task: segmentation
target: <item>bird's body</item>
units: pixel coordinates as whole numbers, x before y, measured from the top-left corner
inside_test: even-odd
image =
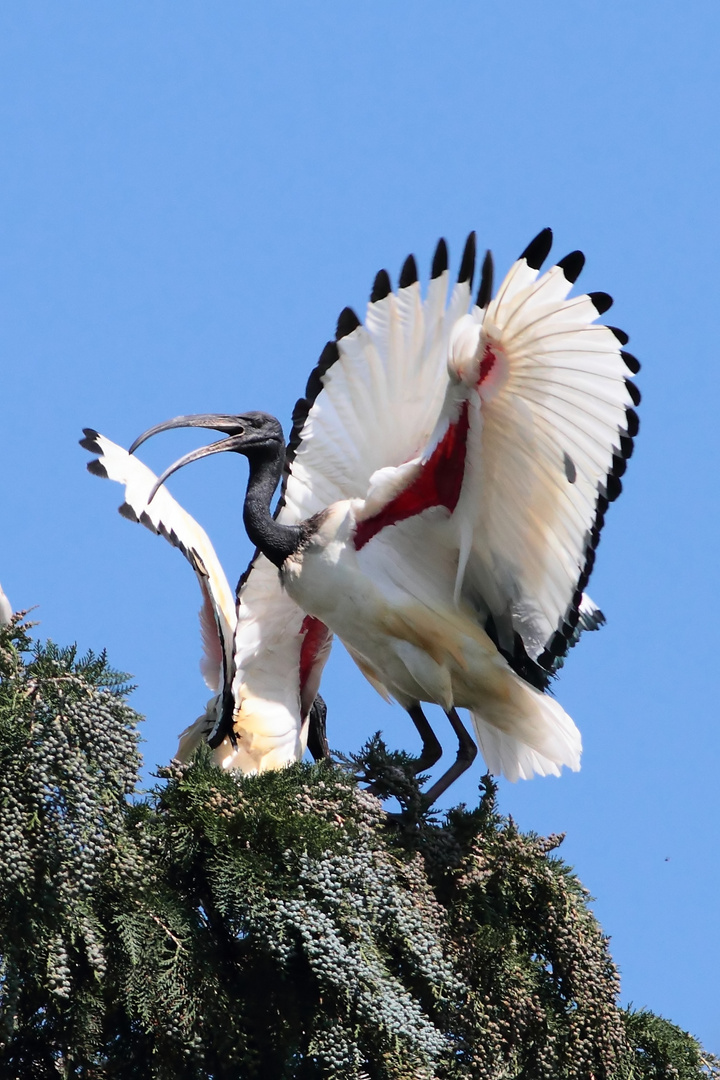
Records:
[[[523,681],[512,669],[471,611],[453,601],[456,566],[449,554],[442,564],[436,561],[420,595],[411,595],[398,574],[378,578],[355,545],[365,506],[361,499],[336,503],[314,521],[302,546],[282,563],[281,578],[290,597],[338,635],[371,683],[408,709],[420,702],[435,703],[447,711],[457,706],[471,710],[476,735],[490,770],[513,779],[551,773],[558,774],[562,765],[579,769],[581,741],[577,728],[555,700]],[[402,551],[403,542],[396,534],[392,539],[396,551]],[[447,519],[434,523],[441,533]]]

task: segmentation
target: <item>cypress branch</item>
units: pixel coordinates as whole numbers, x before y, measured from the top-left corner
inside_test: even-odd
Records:
[[[421,1078],[653,1080],[671,1076],[686,1080],[720,1076],[718,1065],[689,1035],[654,1014],[619,1009],[617,972],[582,885],[555,852],[562,838],[524,834],[498,810],[493,782],[484,777],[477,808],[457,807],[442,819],[425,813],[406,756],[389,754],[377,736],[345,768],[304,764],[246,779],[221,772],[201,753],[192,765],[161,768],[159,785],[141,797],[138,792],[137,716],[126,703],[127,677],[110,669],[105,656],[31,643],[26,625],[16,623],[0,632],[0,1071],[2,1077],[221,1080],[270,1077],[280,1080]],[[388,819],[378,799],[359,788],[354,773],[364,775],[407,808],[402,820]]]

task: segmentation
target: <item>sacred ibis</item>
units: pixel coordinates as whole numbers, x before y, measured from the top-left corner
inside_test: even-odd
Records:
[[[283,470],[285,446],[280,422],[266,413],[184,415],[151,428],[133,444],[171,427],[204,427],[222,432],[226,438],[184,456],[161,475],[156,490],[179,467],[214,453],[232,451],[246,456],[250,465],[243,520],[250,539],[279,571],[284,589],[297,606],[339,635],[372,685],[407,708],[423,736],[425,765],[437,757],[438,746],[419,704],[433,702],[444,708],[459,739],[458,759],[427,793],[433,802],[470,763],[477,751],[455,708],[467,707],[489,771],[514,779],[579,769],[582,742],[576,725],[547,691],[551,677],[581,629],[598,626],[603,617],[584,594],[608,504],[617,497],[636,431],[639,393],[627,375],[639,370],[622,331],[595,322],[613,302],[604,292],[568,297],[585,259],[574,251],[542,275],[539,271],[552,245],[548,229],[530,243],[493,296],[491,256],[486,255],[475,304],[470,304],[476,245],[471,234],[447,307],[448,261],[444,240],[437,246],[428,293],[423,303],[414,258],[405,261],[396,293],[385,270],[377,274],[364,326],[350,308],[341,313],[335,342],[327,347],[314,377],[323,387],[293,438],[294,465],[284,484],[284,505],[313,511],[288,522],[271,516],[270,504]]]
[[[261,554],[257,554],[244,574],[234,596],[206,531],[164,490],[150,503],[148,499],[158,477],[138,459],[93,429],[85,429],[81,446],[99,456],[87,464],[91,473],[117,481],[125,487],[125,498],[120,514],[163,536],[187,558],[197,575],[203,599],[200,617],[204,654],[200,670],[214,694],[202,715],[181,734],[177,758],[186,762],[205,739],[214,749],[214,758],[222,767],[247,773],[280,767],[302,758],[307,743],[316,758],[328,753],[324,737],[324,702],[317,696],[321,671],[330,648],[330,635],[305,616],[279,587],[276,570]]]

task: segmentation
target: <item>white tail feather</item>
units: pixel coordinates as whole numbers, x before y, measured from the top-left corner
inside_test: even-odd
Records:
[[[530,778],[534,775],[559,775],[563,766],[579,771],[582,746],[581,735],[573,721],[554,699],[535,690],[526,684],[522,684],[525,691],[525,714],[518,720],[516,733],[511,733],[487,722],[479,712],[471,713],[479,746],[489,771],[513,781]]]

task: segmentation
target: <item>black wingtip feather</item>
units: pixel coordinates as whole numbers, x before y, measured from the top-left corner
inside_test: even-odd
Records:
[[[626,425],[627,435],[633,438],[638,434],[639,428],[639,419],[634,409],[628,408],[626,411]]]
[[[622,491],[622,484],[620,478],[612,473],[608,475],[606,482],[606,490],[608,502],[613,502],[618,498]]]
[[[538,271],[549,254],[552,244],[553,236],[551,228],[545,228],[530,242],[520,256],[520,259],[525,259],[529,267]]]
[[[412,254],[406,258],[402,268],[399,280],[399,288],[406,288],[418,281],[418,274],[416,260]]]
[[[616,327],[612,326],[608,326],[607,329],[611,331],[622,346],[626,345],[629,341],[629,335],[624,331]]]
[[[627,367],[632,374],[637,374],[640,370],[641,366],[640,363],[634,355],[623,349],[622,349],[620,353]]]
[[[435,279],[441,276],[448,268],[448,252],[447,243],[443,237],[438,242],[433,258],[431,272],[431,278]]]
[[[567,641],[563,634],[558,631],[556,631],[553,635],[547,647],[547,650],[552,656],[557,657],[563,656],[567,648]]]
[[[629,459],[632,455],[634,447],[633,439],[628,435],[620,435],[619,440],[619,447],[620,453],[625,460]]]
[[[315,367],[310,374],[306,385],[305,396],[297,401],[292,414],[292,426],[286,449],[286,472],[300,443],[302,429],[307,419],[308,414],[316,398],[323,388],[323,377],[331,366],[338,361],[340,355],[338,346],[335,341],[328,341],[324,348]],[[284,484],[283,489],[278,507],[282,504],[284,496]]]
[[[93,429],[88,428],[84,428],[83,433],[85,437],[79,441],[79,444],[82,448],[94,453],[101,453],[102,449],[98,441],[100,434]]]
[[[562,271],[567,281],[572,284],[577,280],[585,264],[585,257],[582,251],[576,250],[571,252],[563,258],[558,261],[557,265]]]
[[[384,299],[392,290],[391,282],[388,273],[385,269],[381,269],[376,276],[374,282],[370,298],[371,302],[375,303]]]
[[[618,445],[613,454],[612,462],[608,475],[598,489],[593,524],[585,535],[584,565],[577,581],[574,594],[557,631],[553,634],[536,663],[553,676],[562,665],[565,655],[578,639],[577,627],[581,621],[579,610],[582,602],[583,594],[592,573],[596,559],[596,553],[609,504],[618,498],[623,488],[621,478],[626,471],[627,461],[633,450],[633,438],[639,427],[637,416],[633,409],[626,409],[627,433],[618,433]],[[583,623],[584,628],[596,628],[604,623],[605,617],[600,612],[595,619],[595,625],[591,627]],[[639,395],[634,385],[625,380],[633,399]]]
[[[293,423],[295,423],[295,413],[304,403],[307,407],[306,414],[323,386],[322,379],[327,370],[339,359],[339,351],[336,341],[328,341],[325,346],[320,356],[316,366],[311,373],[306,384],[305,395],[306,401],[299,399],[293,412]]]
[[[599,315],[603,314],[613,305],[613,300],[611,296],[604,292],[592,292],[587,294],[588,297],[595,307]]]
[[[345,307],[338,318],[336,333],[336,340],[338,341],[352,333],[361,325],[360,320],[355,312],[349,307]]]
[[[641,399],[641,395],[640,391],[634,383],[630,379],[625,379],[626,388],[634,406],[637,407],[640,403]]]
[[[476,236],[474,231],[468,235],[462,257],[461,264],[458,276],[458,283],[462,283],[467,282],[471,289],[474,276],[476,251]]]
[[[102,478],[108,478],[108,474],[104,465],[97,459],[94,459],[86,464],[87,470],[92,474]]]
[[[485,255],[482,266],[480,283],[476,301],[476,305],[481,309],[486,308],[492,296],[494,267],[492,254],[489,249]]]
[[[127,502],[124,502],[118,509],[119,514],[128,520],[134,523],[138,523],[138,518],[134,510]]]

